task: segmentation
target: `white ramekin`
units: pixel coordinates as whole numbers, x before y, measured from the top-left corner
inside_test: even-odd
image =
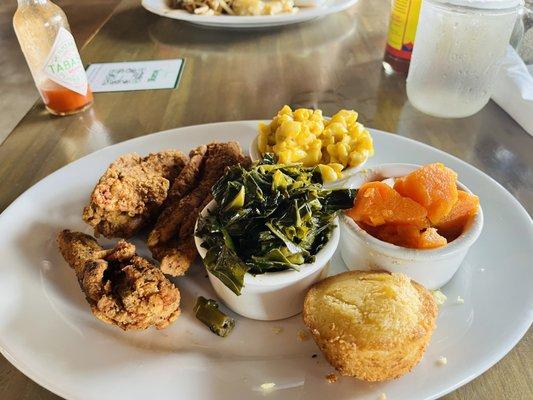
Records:
[[[315,262],[300,265],[298,271],[291,270],[254,275],[247,273],[244,279],[244,284],[239,297],[228,288],[214,275],[207,271],[209,279],[216,293],[226,306],[235,312],[245,317],[260,320],[277,320],[294,316],[302,311],[304,297],[307,290],[311,285],[326,277],[329,265],[329,261],[335,252],[339,242],[340,232],[338,219],[336,219],[334,228],[330,239],[322,249],[315,255]],[[206,256],[207,250],[201,246],[203,240],[195,235],[195,244],[202,259]],[[213,200],[201,211],[201,216],[205,216],[217,203]]]
[[[477,215],[470,220],[463,233],[457,238],[442,248],[422,250],[401,247],[377,239],[358,226],[352,219],[343,213],[341,217],[341,234],[340,247],[341,255],[348,268],[352,270],[363,270],[378,269],[403,273],[429,289],[437,289],[446,284],[458,270],[468,251],[480,235],[483,224],[483,213],[480,207]],[[347,186],[357,187],[366,182],[391,178],[402,177],[421,166],[411,164],[384,164],[355,175]],[[467,187],[458,182],[457,188],[471,193]]]
[[[249,151],[249,155],[252,161],[256,161],[261,159],[262,157],[259,151],[257,142],[258,140],[257,135],[250,145]],[[361,163],[361,164],[356,167],[352,167],[346,168],[342,170],[343,178],[344,179],[355,174],[362,169],[366,162],[367,162],[368,158]]]

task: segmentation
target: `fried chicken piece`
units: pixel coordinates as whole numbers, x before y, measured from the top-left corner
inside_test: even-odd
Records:
[[[131,237],[150,222],[156,219],[166,198],[171,184],[188,161],[188,157],[179,151],[169,150],[142,157],[134,153],[121,156],[110,165],[93,190],[89,204],[84,208],[83,219],[94,228],[95,236],[102,234],[106,237]]]
[[[194,226],[200,212],[212,199],[211,189],[224,173],[227,167],[240,163],[249,164],[250,160],[242,154],[242,150],[237,142],[213,143],[206,146],[202,146],[190,153],[190,161],[184,168],[173,184],[164,210],[160,215],[154,228],[150,233],[148,239],[148,245],[154,257],[161,262],[161,269],[164,273],[174,276],[179,276],[184,274],[196,257],[196,253],[193,236]]]
[[[154,326],[158,329],[163,329],[176,320],[180,313],[180,292],[164,275],[158,268],[147,260],[137,255],[133,244],[120,240],[113,249],[103,249],[93,237],[82,233],[63,230],[57,238],[59,248],[64,258],[75,271],[80,286],[84,293],[93,313],[98,319],[117,326],[124,330],[140,330]]]

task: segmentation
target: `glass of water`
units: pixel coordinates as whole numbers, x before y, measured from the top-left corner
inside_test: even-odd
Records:
[[[407,81],[407,96],[414,107],[427,114],[439,117],[452,118],[466,117],[476,113],[489,101],[492,85],[501,60],[505,53],[517,16],[523,5],[523,0],[423,0]]]

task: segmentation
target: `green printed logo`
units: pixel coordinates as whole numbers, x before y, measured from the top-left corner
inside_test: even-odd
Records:
[[[87,77],[73,37],[69,31],[61,27],[57,35],[53,46],[43,68],[43,72],[52,80],[60,85],[83,95],[87,95]]]

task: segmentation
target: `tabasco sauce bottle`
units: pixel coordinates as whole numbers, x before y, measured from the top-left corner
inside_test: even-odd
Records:
[[[58,6],[47,0],[18,0],[18,8],[13,19],[14,29],[38,90],[48,111],[55,115],[70,115],[84,110],[92,104],[93,95],[88,85],[87,78],[79,53],[64,13]]]
[[[422,0],[392,0],[392,6],[385,54],[383,62],[385,70],[391,69],[399,73],[407,74],[412,53],[420,10]]]

